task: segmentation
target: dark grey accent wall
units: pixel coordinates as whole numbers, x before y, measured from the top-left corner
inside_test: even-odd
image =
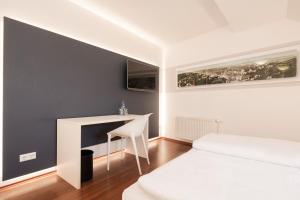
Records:
[[[56,119],[61,118],[117,114],[121,99],[125,100],[130,113],[141,114],[153,112],[154,114],[150,120],[150,137],[158,136],[158,125],[159,97],[158,91],[149,93],[129,91],[125,89],[126,56],[121,55],[78,41],[38,28],[5,17],[4,22],[4,89],[3,154],[3,179],[5,180],[54,166],[56,165]],[[84,127],[82,131],[91,133],[83,136],[83,146],[87,146],[105,142],[105,132],[121,125],[120,122],[101,126]],[[18,155],[31,152],[37,152],[37,159],[20,163]]]

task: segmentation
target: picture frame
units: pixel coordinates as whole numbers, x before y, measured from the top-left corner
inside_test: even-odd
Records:
[[[227,61],[205,64],[182,68],[176,70],[176,81],[177,89],[213,88],[218,87],[239,86],[257,85],[279,83],[286,83],[294,81],[300,81],[299,76],[299,67],[298,50],[296,49],[284,51],[248,57],[237,59],[232,59]]]

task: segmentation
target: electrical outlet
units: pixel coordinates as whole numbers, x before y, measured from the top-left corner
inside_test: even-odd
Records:
[[[30,153],[19,155],[19,162],[22,162],[30,160],[36,159],[36,152],[32,152]]]

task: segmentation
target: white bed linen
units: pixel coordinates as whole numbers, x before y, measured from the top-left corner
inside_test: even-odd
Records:
[[[300,170],[296,168],[273,164],[271,163],[252,160],[194,149],[188,152],[148,174],[141,177],[137,183],[140,188],[157,200],[249,200],[300,200]]]
[[[277,164],[300,168],[300,143],[296,142],[289,141],[276,139],[264,138],[253,137],[247,136],[243,136],[224,134],[215,134],[211,133],[193,142],[193,148],[201,150],[234,156],[241,157],[249,159],[257,160]]]
[[[126,189],[124,191],[122,195],[122,200],[156,200],[149,194],[148,194],[142,189],[140,187],[137,182]]]

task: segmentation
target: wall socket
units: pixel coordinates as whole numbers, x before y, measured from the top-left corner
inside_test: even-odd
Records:
[[[19,162],[22,162],[30,160],[36,159],[36,152],[32,152],[30,153],[19,155]]]

